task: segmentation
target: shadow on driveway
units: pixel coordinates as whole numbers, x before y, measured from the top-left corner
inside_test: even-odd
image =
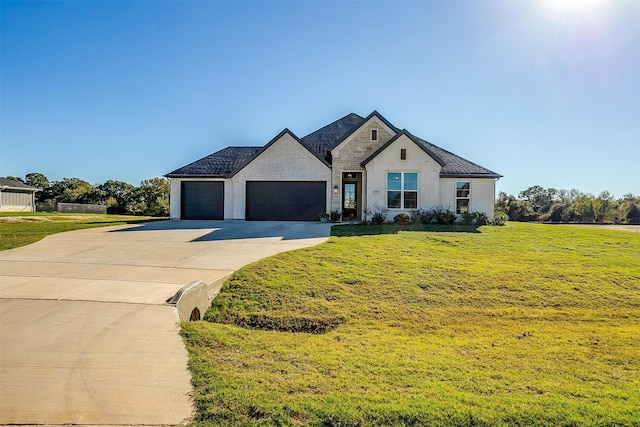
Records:
[[[196,242],[268,238],[278,238],[282,240],[300,240],[318,238],[328,238],[331,233],[331,224],[315,222],[264,221],[183,221],[161,221],[148,223],[138,226],[110,231],[115,233],[130,232],[185,230],[201,230],[209,232],[191,241]]]

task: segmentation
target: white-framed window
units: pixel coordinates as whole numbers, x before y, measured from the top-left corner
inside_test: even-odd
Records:
[[[387,208],[392,209],[413,209],[417,208],[418,178],[418,173],[414,172],[389,172],[387,175]]]
[[[468,213],[470,210],[470,200],[471,196],[470,189],[470,182],[466,181],[457,181],[456,184],[456,213],[459,214]]]
[[[378,129],[371,129],[371,141],[377,141],[378,139]]]

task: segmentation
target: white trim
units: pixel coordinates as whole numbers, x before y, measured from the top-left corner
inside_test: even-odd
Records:
[[[468,200],[468,213],[473,212],[472,207],[472,185],[471,180],[459,180],[461,181],[456,180],[454,186],[454,210],[457,215],[463,215],[457,212],[458,208],[457,204],[458,200],[464,200],[464,199]],[[458,197],[457,193],[458,191],[458,183],[469,183],[468,196],[466,197]]]
[[[404,211],[413,209],[417,209],[419,205],[420,181],[420,171],[414,170],[405,170],[401,171],[395,170],[388,170],[386,173],[386,183],[385,188],[386,198],[386,202],[385,204],[386,208],[392,211]],[[389,191],[400,191],[401,195],[400,203],[402,207],[396,208],[392,208],[388,206],[388,195]],[[397,173],[401,175],[401,190],[389,190],[388,184],[389,180],[388,175],[392,173]],[[405,181],[404,176],[408,173],[415,173],[417,178],[416,181],[416,190],[405,190]],[[405,192],[416,192],[416,208],[409,208],[405,206],[405,197],[404,199]]]

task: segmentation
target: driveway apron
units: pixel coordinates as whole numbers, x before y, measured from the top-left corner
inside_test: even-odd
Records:
[[[179,334],[179,322],[176,308],[164,302],[186,285],[197,280],[213,282],[250,263],[280,252],[315,245],[327,240],[331,225],[317,223],[220,221],[161,221],[138,226],[118,226],[75,231],[53,235],[26,247],[0,252],[0,424],[177,425],[189,420],[193,412],[190,378],[187,368],[187,354]]]

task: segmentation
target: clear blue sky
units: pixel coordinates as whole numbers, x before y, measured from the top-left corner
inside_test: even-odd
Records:
[[[640,1],[557,1],[287,2],[141,1],[1,2],[1,118],[0,175],[24,176],[27,172],[42,172],[51,180],[75,176],[96,184],[112,178],[138,184],[141,180],[161,175],[229,145],[263,145],[286,126],[300,137],[348,113],[366,115],[375,109],[397,126],[504,175],[496,188],[514,194],[532,185],[580,190],[596,194],[605,189],[619,197],[628,192],[640,195]]]

